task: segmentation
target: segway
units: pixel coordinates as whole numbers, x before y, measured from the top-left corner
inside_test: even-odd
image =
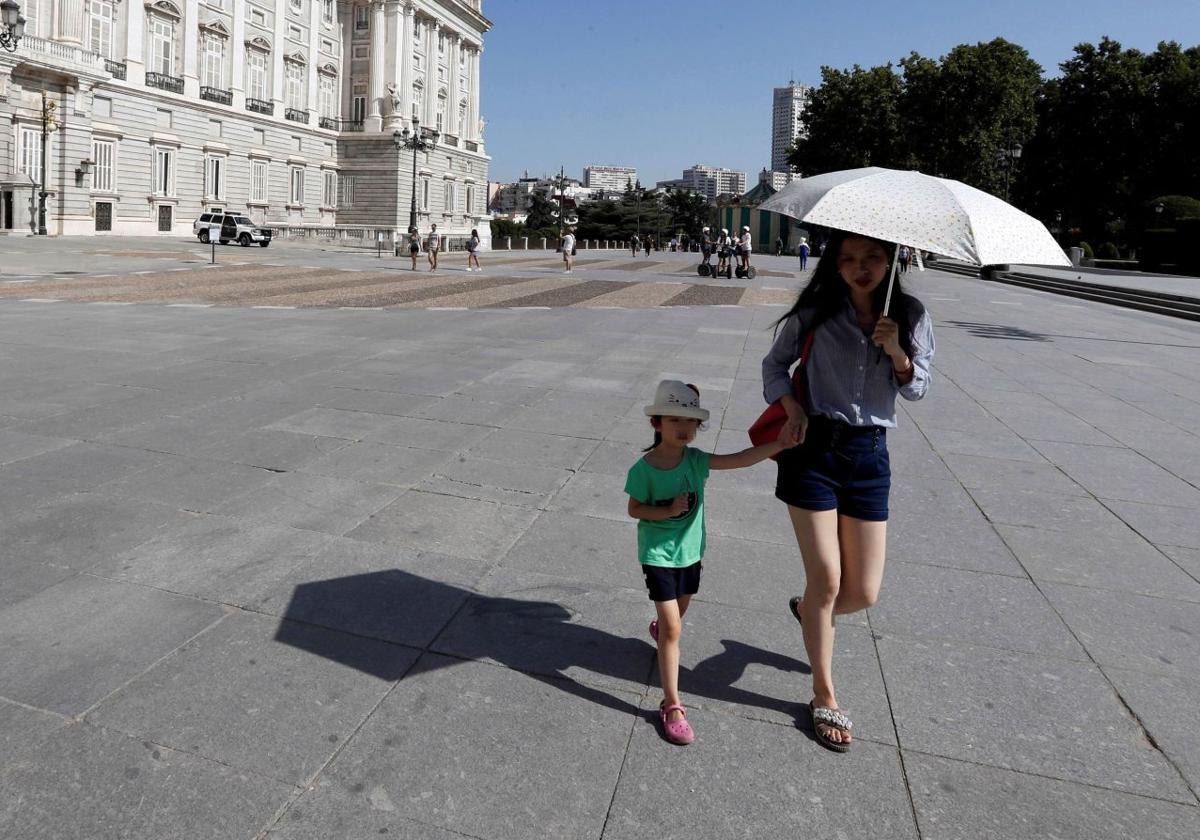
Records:
[[[739,266],[734,270],[738,279],[755,279],[757,272],[755,267],[752,265],[745,269]]]

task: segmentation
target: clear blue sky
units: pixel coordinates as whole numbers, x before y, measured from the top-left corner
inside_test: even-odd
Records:
[[[483,11],[495,25],[483,41],[481,110],[487,120],[486,147],[492,158],[490,180],[511,181],[523,174],[556,173],[561,164],[576,178],[589,163],[637,166],[643,184],[680,176],[682,168],[697,162],[746,170],[753,184],[756,172],[769,164],[772,90],[791,79],[808,84],[818,84],[820,66],[871,66],[895,61],[913,51],[936,59],[957,45],[1004,38],[1025,47],[1051,77],[1080,41],[1095,43],[1104,35],[1147,52],[1166,39],[1188,46],[1200,45],[1200,0],[943,0],[802,2],[787,0],[484,0]]]

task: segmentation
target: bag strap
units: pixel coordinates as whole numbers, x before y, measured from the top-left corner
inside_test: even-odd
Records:
[[[804,368],[810,356],[815,334],[815,329],[808,331],[805,337],[799,359],[799,366]]]

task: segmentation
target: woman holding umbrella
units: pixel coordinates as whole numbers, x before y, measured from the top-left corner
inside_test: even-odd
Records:
[[[779,454],[776,496],[787,504],[806,574],[804,595],[792,598],[788,607],[801,626],[813,678],[813,698],[810,704],[815,734],[820,743],[841,753],[850,749],[852,722],[835,695],[832,666],[835,616],[856,612],[876,603],[884,570],[891,471],[887,447],[887,431],[896,426],[895,397],[920,400],[928,390],[934,343],[931,319],[919,301],[894,284],[886,309],[896,247],[888,242],[835,230],[810,280],[786,315],[777,324],[777,337],[762,365],[765,400],[780,401],[787,415],[786,432],[799,446]],[[805,375],[792,379],[788,370],[801,359]]]

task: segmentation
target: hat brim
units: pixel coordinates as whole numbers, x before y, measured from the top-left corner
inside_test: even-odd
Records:
[[[708,420],[710,415],[709,411],[705,409],[695,409],[682,407],[674,405],[663,406],[653,405],[648,405],[644,407],[644,411],[647,416],[670,416],[697,419],[703,422]]]

